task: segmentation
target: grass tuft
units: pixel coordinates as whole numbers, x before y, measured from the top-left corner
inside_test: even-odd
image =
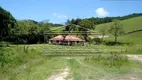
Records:
[[[127,56],[121,55],[123,54],[113,53],[109,53],[111,54],[103,55],[105,54],[100,54],[93,57],[87,57],[83,60],[88,63],[95,64],[103,66],[112,67],[118,67],[119,68],[123,65],[124,65],[129,62]]]

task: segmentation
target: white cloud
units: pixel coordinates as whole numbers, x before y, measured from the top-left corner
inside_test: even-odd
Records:
[[[69,17],[64,15],[63,18],[67,18]]]
[[[69,17],[65,15],[61,15],[57,13],[53,13],[53,17],[54,16],[58,18],[61,18],[64,19],[62,18],[66,19]]]
[[[61,16],[56,16],[59,18],[61,18]]]
[[[105,17],[109,15],[109,12],[103,8],[98,8],[97,10],[96,8],[96,13],[98,17]]]
[[[57,13],[53,13],[53,16],[57,16]]]
[[[56,17],[60,18],[64,18],[67,19],[69,17],[64,15],[60,16],[60,15]]]

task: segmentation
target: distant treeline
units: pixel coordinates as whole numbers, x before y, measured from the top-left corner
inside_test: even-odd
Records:
[[[48,21],[50,20],[44,20],[39,22],[37,21],[29,19],[27,19],[27,20],[32,22],[36,24],[40,23],[40,22],[47,23],[52,26],[55,27],[65,26],[62,24],[56,23],[52,23]]]
[[[87,19],[94,23],[96,25],[106,23],[111,22],[115,19],[122,20],[129,19],[135,17],[142,16],[142,13],[135,13],[128,15],[124,16],[112,17],[98,18],[99,17],[86,18],[85,19]],[[77,24],[82,20],[84,19],[77,18],[78,19],[72,19],[67,21],[70,22],[74,24]]]

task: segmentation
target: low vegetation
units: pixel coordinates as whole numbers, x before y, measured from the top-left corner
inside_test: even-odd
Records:
[[[72,72],[71,73],[72,77],[73,75],[74,80],[88,80],[86,79],[93,80],[103,80],[101,79],[108,80],[112,79],[121,80],[119,79],[123,80],[127,80],[125,79],[131,80],[131,78],[140,79],[142,79],[141,74],[142,74],[140,68],[141,70],[141,63],[133,62],[134,61],[123,62],[122,63],[121,67],[118,67],[118,64],[115,65],[115,67],[113,63],[113,67],[110,67],[110,65],[101,65],[108,61],[109,63],[109,60],[105,61],[100,59],[100,61],[95,61],[91,59],[93,58],[78,58],[76,59],[74,58],[69,60],[69,65],[71,69]],[[99,62],[104,61],[102,64]],[[116,63],[119,63],[119,61],[117,62],[116,60]],[[86,60],[87,59],[89,60]]]
[[[64,58],[53,58],[45,56],[42,56],[40,50],[44,46],[36,45],[10,45],[10,47],[1,47],[0,50],[0,74],[1,80],[20,80],[18,79],[27,80],[42,80],[47,78],[52,74],[58,73],[61,70],[58,70],[64,68],[66,64],[63,62],[66,62]]]
[[[103,54],[99,54],[93,57],[86,57],[85,60],[84,58],[85,62],[92,64],[100,65],[108,67],[120,67],[124,65],[129,65],[126,63],[129,63],[128,60],[127,56],[126,56],[122,54],[117,53],[115,52],[116,53],[106,54],[108,55]]]

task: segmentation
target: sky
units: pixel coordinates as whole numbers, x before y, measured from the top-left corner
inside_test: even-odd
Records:
[[[63,23],[68,19],[77,18],[81,18],[98,17],[116,16],[122,16],[134,13],[142,13],[142,0],[0,0],[0,6],[9,11],[17,20],[30,19],[37,21],[48,20],[50,21],[48,22],[59,23]]]

